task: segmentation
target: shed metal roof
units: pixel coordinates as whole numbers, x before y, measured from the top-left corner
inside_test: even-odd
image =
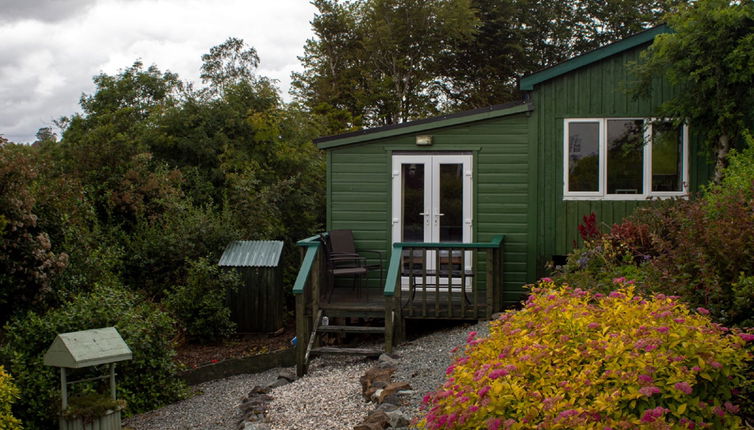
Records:
[[[557,64],[553,66],[534,73],[524,77],[520,80],[520,89],[524,91],[529,91],[533,90],[535,85],[604,59],[643,44],[652,42],[657,35],[673,32],[665,23],[654,27],[626,38]]]
[[[282,253],[283,245],[283,241],[234,241],[228,245],[222,255],[218,264],[219,266],[238,267],[277,267]]]
[[[313,140],[319,149],[327,149],[384,138],[401,135],[425,132],[429,130],[465,124],[477,121],[532,111],[534,106],[524,101],[520,101],[476,109],[423,119],[419,120],[350,132],[332,136],[321,137]]]
[[[132,359],[132,352],[114,327],[103,328],[58,334],[44,357],[44,365],[69,368],[80,368]]]

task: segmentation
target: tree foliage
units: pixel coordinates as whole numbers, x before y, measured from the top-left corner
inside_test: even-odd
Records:
[[[5,322],[13,314],[42,306],[51,294],[51,285],[54,277],[64,269],[68,261],[68,254],[54,252],[48,233],[41,229],[34,208],[36,201],[33,190],[38,168],[28,148],[9,144],[0,146],[0,324]]]
[[[700,0],[681,7],[677,13],[668,15],[667,22],[675,32],[658,36],[643,57],[643,62],[637,66],[639,79],[635,88],[637,96],[648,95],[657,76],[662,75],[679,90],[675,96],[661,106],[658,115],[688,121],[701,135],[716,156],[715,183],[721,182],[726,157],[730,148],[741,138],[744,131],[750,129],[753,119],[750,114],[754,99],[754,4],[750,1]]]
[[[470,39],[477,23],[469,0],[447,0],[428,2],[417,0],[359,0],[340,2],[336,0],[315,0],[314,4],[320,12],[311,23],[317,38],[307,41],[302,61],[306,71],[294,75],[294,92],[301,101],[314,112],[325,115],[330,121],[330,131],[355,127],[384,125],[415,119],[437,111],[439,93],[431,84],[437,75],[436,60],[443,51],[457,49],[461,41]]]
[[[414,0],[315,0],[319,12],[311,23],[316,37],[307,41],[304,56],[300,58],[305,71],[294,75],[293,93],[308,109],[324,117],[330,132],[402,122],[450,110],[482,107],[518,99],[517,81],[519,77],[625,37],[657,24],[663,14],[684,0],[630,0],[618,2],[571,0],[564,1],[502,0],[449,0],[430,2]]]

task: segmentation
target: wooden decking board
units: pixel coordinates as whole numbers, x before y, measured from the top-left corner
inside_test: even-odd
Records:
[[[320,347],[318,348],[314,348],[310,351],[314,354],[337,354],[354,355],[377,356],[381,355],[383,351],[378,349],[364,348],[349,348],[327,347]]]
[[[385,328],[381,326],[377,327],[361,326],[353,326],[331,325],[326,326],[320,326],[318,331],[322,333],[347,333],[370,334],[382,334],[385,332]]]

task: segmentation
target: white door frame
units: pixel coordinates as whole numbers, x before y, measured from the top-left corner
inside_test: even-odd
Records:
[[[391,212],[392,228],[392,243],[403,241],[402,235],[403,225],[402,165],[413,163],[425,165],[424,212],[421,213],[424,219],[424,242],[439,242],[440,219],[443,215],[440,211],[440,165],[445,164],[461,164],[463,171],[463,210],[462,243],[470,243],[472,239],[473,220],[472,213],[472,178],[473,174],[472,169],[473,156],[469,154],[443,154],[434,153],[425,155],[419,154],[393,154],[392,159],[392,208]],[[467,269],[471,268],[470,257],[466,263]],[[430,259],[428,265],[434,264],[434,259]]]

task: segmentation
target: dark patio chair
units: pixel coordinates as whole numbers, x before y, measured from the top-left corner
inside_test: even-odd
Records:
[[[379,251],[370,251],[362,250],[357,252],[351,230],[333,230],[322,236],[324,244],[330,294],[335,286],[336,278],[341,277],[352,278],[354,290],[359,282],[363,288],[368,280],[369,272],[379,271],[380,285],[383,281],[383,254]],[[370,263],[365,255],[370,255],[379,262]]]

